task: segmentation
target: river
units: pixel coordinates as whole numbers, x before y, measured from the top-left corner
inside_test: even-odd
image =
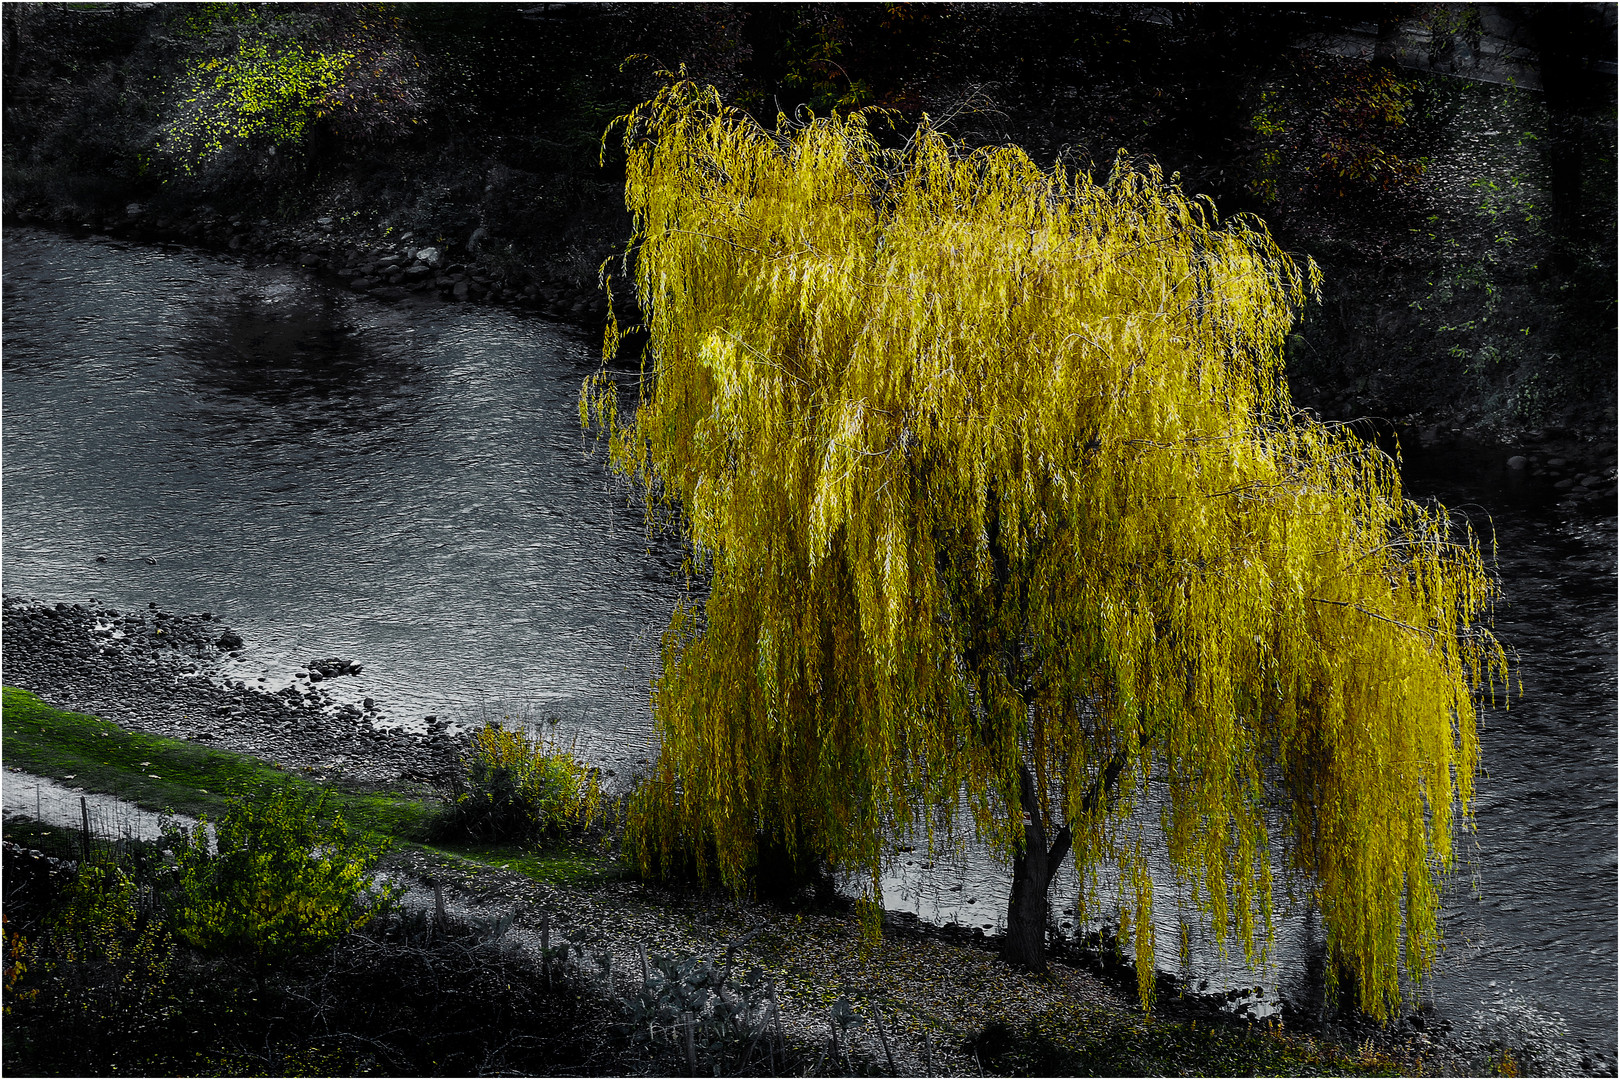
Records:
[[[639,517],[578,428],[577,388],[598,363],[597,339],[522,312],[411,301],[390,305],[353,295],[284,266],[248,266],[200,252],[13,228],[4,234],[3,584],[9,595],[214,612],[249,641],[226,675],[274,689],[290,681],[295,663],[338,654],[365,664],[361,677],[341,680],[346,699],[375,695],[394,724],[505,713],[558,718],[592,760],[627,772],[652,755],[647,691],[660,631],[680,591],[677,554],[663,543],[649,548]],[[1468,864],[1446,893],[1447,949],[1427,994],[1457,1028],[1548,1039],[1599,1053],[1612,1070],[1616,1036],[1616,698],[1615,517],[1558,506],[1551,491],[1505,468],[1501,454],[1412,452],[1405,469],[1410,491],[1460,508],[1497,534],[1504,591],[1495,629],[1517,651],[1524,696],[1483,716],[1477,833],[1464,839]],[[889,902],[940,919],[997,925],[1006,904],[1001,872],[974,858],[954,867],[896,869]],[[1313,932],[1304,911],[1284,918],[1274,962],[1258,973],[1194,956],[1217,987],[1266,982],[1271,996],[1297,982]]]

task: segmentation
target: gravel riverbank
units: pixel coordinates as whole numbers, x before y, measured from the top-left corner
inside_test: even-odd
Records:
[[[0,667],[6,684],[32,691],[57,707],[89,713],[138,731],[198,741],[327,775],[378,783],[399,779],[430,782],[443,778],[455,754],[454,738],[442,727],[425,735],[375,723],[376,710],[336,701],[322,683],[344,678],[342,660],[317,660],[287,687],[273,692],[240,680],[228,683],[220,673],[224,662],[245,644],[239,635],[210,613],[175,613],[153,605],[144,610],[122,611],[91,602],[67,604],[5,596],[0,603]]]

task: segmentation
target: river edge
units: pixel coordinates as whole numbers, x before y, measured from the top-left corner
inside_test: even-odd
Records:
[[[669,955],[718,955],[747,929],[769,926],[787,942],[807,926],[838,986],[862,986],[879,977],[897,1002],[923,991],[922,1011],[945,1022],[926,1029],[936,1068],[956,1053],[957,1073],[975,1072],[972,1038],[996,1022],[1016,1028],[1042,1007],[1077,1001],[1122,1023],[1253,1030],[1223,997],[1190,993],[1171,976],[1161,975],[1153,1020],[1144,1019],[1136,1001],[1134,968],[1102,949],[1053,949],[1054,982],[1032,980],[996,960],[996,937],[979,929],[931,925],[908,913],[885,913],[885,963],[874,963],[846,906],[795,913],[702,891],[629,880],[619,870],[596,882],[538,881],[529,874],[411,844],[391,852],[386,867],[418,892],[440,882],[449,900],[477,918],[493,921],[517,907],[519,927],[538,934],[539,913],[609,948],[616,972],[632,972],[642,947]],[[405,783],[417,792],[443,778],[461,740],[446,729],[420,736],[402,729],[379,729],[314,686],[297,697],[213,681],[237,634],[200,614],[178,615],[156,607],[127,614],[94,604],[47,603],[8,596],[3,603],[5,680],[61,708],[103,717],[124,727],[253,756],[317,784],[359,784],[371,791]],[[1482,1051],[1448,1040],[1448,1024],[1423,1009],[1381,1028],[1361,1018],[1287,1011],[1278,1029],[1374,1055],[1381,1066],[1412,1074],[1466,1075],[1476,1070]],[[816,977],[792,1008],[799,1034],[812,1039],[826,1024],[819,1011],[835,996],[833,986]],[[915,984],[895,983],[893,972],[914,972]],[[803,951],[796,943],[775,953],[774,961]],[[1001,988],[989,996],[974,989],[988,982]],[[916,949],[934,959],[919,971]]]
[[[1157,1024],[1253,1031],[1225,999],[1188,993],[1173,977],[1161,976],[1155,1016],[1145,1019],[1135,1000],[1135,969],[1104,950],[1053,950],[1053,980],[1037,980],[1012,970],[997,959],[997,938],[976,929],[932,925],[905,913],[885,913],[883,945],[875,952],[863,944],[848,905],[794,912],[693,889],[634,881],[618,870],[592,882],[541,880],[518,871],[408,843],[389,855],[384,869],[418,891],[439,883],[449,900],[476,918],[492,920],[516,910],[519,929],[534,937],[542,914],[614,955],[612,971],[633,973],[641,947],[668,955],[719,956],[740,934],[765,926],[780,945],[753,958],[765,965],[814,954],[783,1001],[799,1037],[822,1037],[824,1007],[850,987],[883,986],[884,999],[904,1004],[917,1015],[911,1052],[919,1069],[951,1066],[959,1075],[978,1071],[974,1039],[996,1024],[1016,1030],[1043,1009],[1076,1006],[1148,1032]],[[92,604],[46,604],[5,597],[3,646],[6,683],[30,690],[56,707],[99,716],[125,728],[249,754],[317,784],[361,784],[374,791],[404,782],[416,790],[442,779],[461,740],[443,730],[423,737],[400,729],[376,728],[314,686],[293,697],[213,681],[211,674],[239,638],[202,615],[179,615],[156,608],[131,614]],[[1420,1074],[1471,1072],[1481,1051],[1449,1041],[1446,1023],[1421,1010],[1381,1028],[1362,1019],[1286,1013],[1279,1027],[1347,1053],[1358,1046],[1367,1066]],[[1211,1061],[1190,1061],[1188,1068],[1208,1070]],[[892,1016],[897,1038],[909,1030]]]

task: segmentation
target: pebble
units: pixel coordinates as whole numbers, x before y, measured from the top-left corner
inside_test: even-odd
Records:
[[[1528,459],[1521,455],[1516,455],[1509,458],[1506,463],[1508,468],[1512,470],[1521,471],[1527,468],[1529,464]]]

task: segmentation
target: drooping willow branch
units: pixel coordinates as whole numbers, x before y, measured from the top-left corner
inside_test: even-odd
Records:
[[[652,698],[660,746],[656,780],[635,797],[630,842],[646,867],[690,865],[743,889],[762,830],[877,880],[890,832],[953,813],[962,792],[979,834],[1009,853],[1020,843],[1018,770],[1028,764],[1069,831],[1080,870],[1113,861],[1145,998],[1155,969],[1149,851],[1160,815],[1141,812],[1154,776],[1169,776],[1163,843],[1217,936],[1235,934],[1250,953],[1270,918],[1272,856],[1281,854],[1313,880],[1335,961],[1356,973],[1365,1009],[1382,1016],[1399,1000],[1401,970],[1420,978],[1438,946],[1438,890],[1477,775],[1476,694],[1506,678],[1506,654],[1483,624],[1496,589],[1471,534],[1459,536],[1444,508],[1409,502],[1392,459],[1292,408],[1283,374],[1283,342],[1318,282],[1249,217],[1224,220],[1157,173],[1122,158],[1106,181],[1039,167],[1014,148],[965,151],[925,122],[900,150],[880,148],[859,112],[766,131],[704,89],[676,82],[624,119],[634,281],[649,336],[635,418],[625,422],[605,375],[584,388],[581,419],[607,437],[614,465],[680,519],[710,578],[706,597],[673,613]],[[1288,810],[1281,835],[1268,833],[1263,812],[1275,795]]]

